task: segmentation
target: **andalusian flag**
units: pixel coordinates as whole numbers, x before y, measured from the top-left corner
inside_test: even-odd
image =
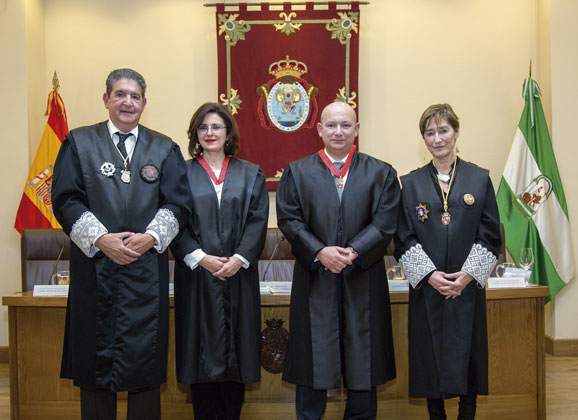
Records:
[[[500,184],[497,197],[501,220],[505,227],[506,245],[513,258],[517,259],[521,247],[533,248],[534,256],[531,283],[550,286],[550,300],[554,297],[561,288],[575,276],[572,246],[566,201],[540,99],[541,94],[539,86],[532,78],[524,80],[523,91],[525,105]]]
[[[61,144],[68,132],[66,113],[62,99],[57,91],[59,86],[55,72],[53,83],[53,89],[49,95],[46,113],[48,120],[38,149],[27,180],[16,217],[15,228],[21,233],[24,228],[59,228],[60,226],[53,214],[51,196],[51,188],[54,163]]]

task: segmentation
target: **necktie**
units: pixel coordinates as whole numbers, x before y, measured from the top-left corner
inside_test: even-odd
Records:
[[[119,139],[117,147],[121,154],[124,159],[128,159],[128,155],[125,144],[125,140],[129,137],[132,136],[132,133],[125,133],[117,132],[116,135],[117,133]]]
[[[335,182],[339,198],[341,200],[342,195],[343,191],[343,187],[341,188],[340,189],[337,185],[339,178],[335,176],[334,177],[334,182]],[[338,161],[337,161],[333,163],[335,167],[339,170],[341,170],[344,165],[344,162]]]

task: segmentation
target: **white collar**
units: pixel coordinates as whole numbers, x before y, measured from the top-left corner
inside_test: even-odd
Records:
[[[119,130],[110,119],[107,122],[107,126],[111,139],[115,137],[113,136],[118,132],[122,132],[122,130]],[[138,123],[133,129],[128,132],[134,134],[135,142],[137,138],[138,140],[138,131],[139,133],[138,127]]]
[[[326,148],[324,148],[324,151],[325,153],[329,158],[332,163],[338,162],[342,162],[344,163],[346,162],[349,155],[349,153],[342,159],[339,160],[335,159],[328,153]]]

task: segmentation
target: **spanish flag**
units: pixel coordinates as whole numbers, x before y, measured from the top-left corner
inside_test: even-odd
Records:
[[[53,173],[53,168],[61,143],[68,132],[66,113],[62,99],[58,93],[59,83],[55,72],[53,80],[53,89],[49,94],[46,113],[48,120],[26,183],[15,221],[15,228],[21,233],[24,228],[61,228],[53,213],[51,197],[51,188]]]

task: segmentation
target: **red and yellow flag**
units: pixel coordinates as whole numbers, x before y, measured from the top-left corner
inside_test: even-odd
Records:
[[[16,217],[15,228],[21,233],[24,228],[59,228],[60,226],[53,214],[51,196],[51,188],[53,173],[53,168],[61,143],[68,132],[66,113],[62,99],[57,91],[59,86],[55,75],[53,83],[54,89],[49,93],[47,108],[45,115],[48,115],[48,120],[38,149],[27,180]]]

